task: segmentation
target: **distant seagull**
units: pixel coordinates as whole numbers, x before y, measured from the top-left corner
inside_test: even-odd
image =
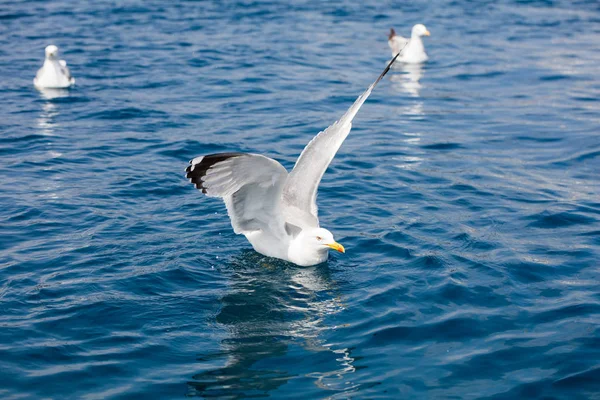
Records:
[[[255,250],[264,255],[281,259],[303,266],[310,266],[327,261],[329,248],[344,253],[344,247],[335,241],[331,232],[319,227],[316,199],[318,187],[323,175],[351,129],[353,119],[378,82],[383,78],[399,55],[396,55],[377,79],[354,103],[339,120],[313,138],[301,153],[293,169],[289,174],[279,162],[262,155],[246,153],[224,153],[202,156],[192,159],[186,170],[186,177],[200,190],[208,196],[222,198],[225,203],[235,234],[244,234]]]
[[[430,36],[430,33],[423,24],[416,24],[412,29],[411,38],[407,39],[396,34],[393,28],[390,31],[388,39],[388,43],[392,51],[392,55],[394,56],[402,50],[402,54],[398,61],[406,63],[421,63],[428,60],[421,37],[424,36]]]
[[[39,89],[48,88],[67,88],[75,83],[75,79],[72,77],[65,60],[58,60],[58,48],[54,45],[48,45],[45,50],[46,57],[43,66],[38,71],[33,81],[34,85]]]

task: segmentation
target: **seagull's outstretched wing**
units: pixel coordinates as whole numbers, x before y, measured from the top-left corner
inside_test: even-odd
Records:
[[[280,211],[280,202],[282,189],[288,174],[284,167],[275,160],[261,155],[241,153],[221,153],[198,157],[192,160],[186,170],[186,176],[196,187],[208,196],[222,198],[226,205],[233,229],[236,234],[247,234],[260,229],[273,231],[286,229]]]
[[[361,95],[340,119],[312,139],[302,152],[286,181],[283,191],[283,197],[284,207],[295,208],[305,214],[312,215],[311,221],[306,221],[311,226],[318,226],[318,221],[316,201],[318,186],[324,173],[351,129],[351,123],[356,114],[377,84],[389,70],[399,54],[399,52],[390,62],[374,83]],[[286,214],[295,215],[297,210],[287,210]]]

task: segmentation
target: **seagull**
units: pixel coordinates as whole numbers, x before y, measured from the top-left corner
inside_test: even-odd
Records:
[[[46,57],[43,66],[38,71],[33,81],[34,85],[39,89],[50,88],[67,88],[74,84],[75,80],[71,75],[69,69],[65,60],[58,60],[58,48],[54,45],[50,45],[45,48],[45,53]]]
[[[345,248],[335,241],[332,232],[319,226],[318,213],[316,201],[318,187],[323,175],[351,129],[353,119],[378,82],[383,78],[399,55],[398,53],[390,62],[374,83],[359,97],[340,119],[312,139],[304,149],[290,174],[278,161],[262,155],[247,153],[223,153],[200,156],[192,159],[186,170],[186,177],[207,196],[220,198],[224,200],[235,234],[243,234],[258,253],[288,261],[300,266],[310,266],[326,262],[330,248],[344,254]]]
[[[417,24],[413,26],[410,39],[405,38],[397,35],[393,28],[390,31],[388,38],[388,43],[392,51],[393,56],[401,52],[402,52],[402,56],[399,59],[400,62],[409,63],[421,63],[428,60],[421,37],[424,36],[430,36],[430,33],[423,24]]]

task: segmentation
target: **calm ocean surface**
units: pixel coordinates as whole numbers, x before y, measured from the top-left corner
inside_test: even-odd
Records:
[[[55,1],[0,1],[0,399],[262,398],[399,399],[600,399],[600,4],[589,1],[420,1],[409,4],[377,0],[325,2],[306,0],[289,5],[277,2]],[[425,42],[431,61],[422,67],[397,68],[382,81],[355,119],[354,128],[323,179],[318,200],[321,221],[348,250],[317,267],[301,268],[256,254],[244,237],[233,234],[223,203],[203,196],[183,176],[189,159],[202,154],[226,151],[262,152],[291,168],[307,141],[338,118],[383,69],[391,55],[386,41],[390,26],[404,36],[420,21],[433,33]],[[31,84],[50,43],[58,45],[78,83],[70,92],[40,93]]]

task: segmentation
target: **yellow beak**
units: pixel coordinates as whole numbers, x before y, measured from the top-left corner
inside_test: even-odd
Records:
[[[336,242],[335,242],[331,244],[327,244],[327,246],[334,250],[339,251],[337,252],[345,253],[345,248],[340,244]]]
[[[430,33],[427,29],[424,33],[425,36],[430,36]]]

